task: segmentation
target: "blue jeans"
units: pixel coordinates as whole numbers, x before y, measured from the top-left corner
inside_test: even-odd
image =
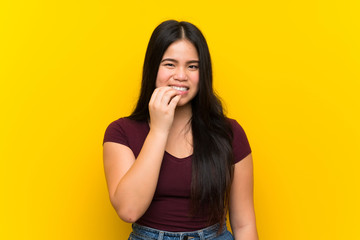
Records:
[[[232,235],[227,229],[225,224],[221,233],[217,235],[219,224],[216,224],[206,228],[200,230],[189,232],[173,232],[163,231],[143,226],[134,223],[132,227],[134,231],[130,235],[129,240],[234,240]]]

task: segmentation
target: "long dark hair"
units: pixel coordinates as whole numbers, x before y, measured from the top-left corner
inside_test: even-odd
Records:
[[[187,39],[194,45],[197,50],[199,61],[199,89],[197,94],[192,101],[192,113],[191,124],[193,139],[192,176],[191,190],[192,214],[206,214],[209,218],[209,224],[219,223],[222,225],[225,221],[225,217],[228,206],[231,184],[233,177],[232,129],[223,112],[222,104],[214,92],[212,84],[213,81],[211,60],[208,46],[204,37],[200,30],[192,24],[184,21],[180,22],[173,20],[169,20],[160,24],[153,32],[148,45],[143,67],[143,72],[141,89],[139,98],[135,110],[128,118],[139,121],[145,121],[149,120],[149,115],[148,104],[155,87],[156,80],[158,69],[164,53],[171,43],[181,39]]]

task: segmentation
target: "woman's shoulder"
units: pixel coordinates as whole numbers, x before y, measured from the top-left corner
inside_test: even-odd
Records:
[[[121,143],[127,145],[129,144],[129,140],[133,138],[138,138],[141,136],[146,135],[149,130],[148,123],[145,121],[139,121],[133,120],[127,117],[122,117],[110,123],[106,129],[103,142],[114,142]]]
[[[246,134],[243,128],[238,122],[237,120],[229,118],[227,118],[232,128],[233,132],[233,142],[234,160],[235,164],[241,160],[249,154],[251,153],[251,148]]]
[[[229,120],[230,124],[236,124],[237,122],[237,120],[229,117],[225,117],[228,122]]]
[[[244,129],[243,128],[236,119],[231,119],[233,118],[226,117],[226,119],[230,124],[232,128],[233,132],[235,132],[239,131],[244,132]]]

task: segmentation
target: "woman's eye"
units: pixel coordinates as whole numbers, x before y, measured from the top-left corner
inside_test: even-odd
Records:
[[[170,63],[165,63],[164,66],[173,67],[174,67],[174,64]]]
[[[196,65],[190,65],[189,68],[191,69],[195,69],[193,70],[200,68]]]

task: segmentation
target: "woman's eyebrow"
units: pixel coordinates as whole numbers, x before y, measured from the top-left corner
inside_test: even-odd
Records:
[[[168,61],[175,62],[179,62],[177,60],[170,58],[166,58],[164,59],[160,62]]]
[[[188,64],[193,63],[199,63],[199,60],[192,60],[187,62]]]
[[[162,60],[161,63],[165,61],[169,61],[177,63],[179,62],[175,59],[171,58],[166,58]],[[199,63],[199,60],[191,60],[186,62],[187,64],[194,63]]]

